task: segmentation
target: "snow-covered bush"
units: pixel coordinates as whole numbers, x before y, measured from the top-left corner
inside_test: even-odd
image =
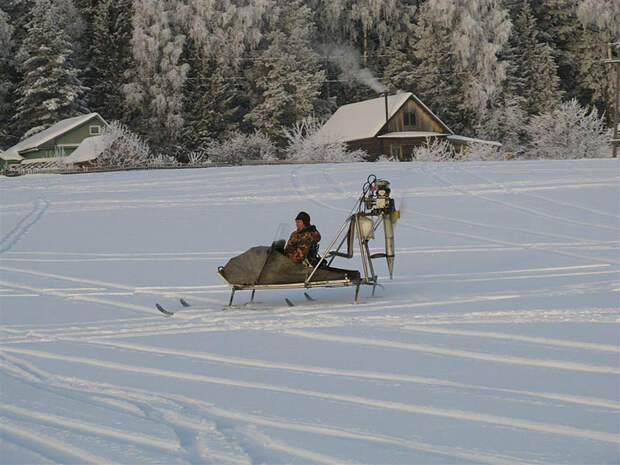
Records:
[[[483,120],[476,129],[476,134],[482,138],[501,142],[504,151],[519,154],[526,150],[526,142],[527,136],[525,130],[527,122],[527,115],[520,106],[519,99],[515,98],[511,98],[506,101],[502,105],[487,112]]]
[[[247,160],[266,160],[264,161],[276,160],[276,148],[268,136],[260,131],[256,131],[251,134],[245,134],[241,132],[236,132],[229,138],[223,141],[211,140],[207,143],[204,151],[210,161],[219,163],[238,164]]]
[[[112,121],[104,134],[104,150],[93,162],[94,166],[105,168],[134,167],[146,167],[152,165],[156,159],[147,143],[138,135],[131,131],[121,123],[117,121]],[[163,161],[169,163],[173,160],[168,159]]]
[[[192,151],[187,154],[188,161],[190,165],[194,165],[196,166],[209,164],[211,163],[208,159],[208,155],[206,151],[202,150]]]
[[[321,121],[314,118],[306,118],[301,121],[296,123],[292,128],[285,130],[285,136],[288,142],[286,150],[286,158],[289,160],[302,162],[313,161],[336,162],[347,162],[362,161],[367,153],[361,150],[347,151],[346,143],[327,143],[318,136],[318,132],[322,125]]]
[[[505,160],[505,154],[502,148],[495,145],[480,143],[472,143],[464,148],[460,154],[459,158],[464,161],[486,161]]]
[[[453,146],[445,140],[434,139],[426,138],[426,142],[424,145],[418,146],[413,149],[413,159],[416,161],[454,161],[456,158],[456,153]]]
[[[572,159],[583,158],[600,158],[609,156],[610,151],[607,130],[603,120],[594,109],[590,111],[580,106],[575,98],[560,105],[556,108],[546,113],[532,117],[527,127],[528,134],[531,139],[528,156],[535,158]]]

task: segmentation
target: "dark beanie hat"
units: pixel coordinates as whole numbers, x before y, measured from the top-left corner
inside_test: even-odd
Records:
[[[300,220],[307,226],[311,225],[310,224],[310,218],[309,214],[301,210],[295,219],[296,220]]]

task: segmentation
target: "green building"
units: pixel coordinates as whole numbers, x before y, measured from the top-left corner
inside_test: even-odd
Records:
[[[109,124],[97,113],[90,113],[59,121],[48,128],[21,141],[0,154],[0,169],[17,164],[31,164],[39,161],[44,162],[69,156],[86,138],[102,135]]]

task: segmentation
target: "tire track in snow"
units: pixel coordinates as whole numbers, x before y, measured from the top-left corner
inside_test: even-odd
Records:
[[[485,353],[468,351],[421,344],[407,343],[385,340],[364,338],[340,335],[330,335],[300,330],[286,330],[284,334],[316,340],[363,346],[381,347],[386,348],[428,353],[445,356],[463,358],[512,365],[520,365],[583,372],[610,374],[620,374],[620,367],[597,365],[590,365],[572,362],[554,360],[534,359],[522,357],[496,355]]]
[[[303,458],[307,463],[314,464],[324,464],[328,465],[357,463],[352,461],[337,458],[306,449],[300,448],[275,439],[260,431],[254,426],[247,426],[240,431],[246,441],[264,448]]]
[[[35,276],[56,279],[99,287],[119,289],[133,293],[137,293],[138,289],[142,293],[168,297],[173,298],[181,298],[185,295],[174,293],[164,292],[156,288],[149,288],[141,286],[131,286],[97,280],[79,278],[51,273],[40,272],[5,266],[0,266],[0,270],[9,272],[27,274]],[[222,304],[219,300],[196,296],[193,296],[194,300],[206,303],[213,303]]]
[[[320,207],[335,211],[342,212],[347,212],[347,210],[335,207],[325,202],[321,201],[317,199],[313,196],[308,193],[306,188],[302,188],[298,179],[299,173],[304,167],[304,165],[300,165],[291,170],[291,184],[298,197],[311,202],[315,204]]]
[[[484,242],[498,244],[506,246],[519,246],[519,244],[502,240],[499,240],[487,237],[452,231],[434,229],[411,224],[402,219],[399,221],[407,227],[435,234],[446,234],[458,237],[480,240]],[[606,259],[601,259],[597,257],[572,253],[542,246],[535,244],[526,244],[524,248],[533,249],[593,261],[620,264],[620,260]],[[458,186],[436,174],[433,170],[429,170],[427,166],[421,166],[422,172],[434,177],[444,184],[465,195],[482,198],[492,202],[503,203],[503,201],[493,199],[469,190],[459,188]],[[517,205],[511,204],[507,206],[514,208],[528,210]],[[605,227],[606,229],[615,230],[615,228]],[[594,225],[588,224],[584,224],[591,227]],[[555,219],[561,219],[560,216]],[[569,220],[565,220],[569,222],[574,222]],[[546,214],[542,213],[543,217]]]
[[[505,246],[513,247],[517,249],[534,249],[566,256],[600,262],[620,264],[620,260],[606,259],[568,252],[546,247],[539,244],[521,244],[504,240],[495,239],[485,236],[426,227],[410,223],[401,218],[398,223],[406,227],[434,234],[444,234],[482,241],[484,243],[490,243]],[[299,196],[316,204],[334,211],[345,212],[346,210],[334,207],[331,205],[317,200],[305,193],[305,189],[300,189],[297,177],[297,173],[302,167],[298,167],[292,172],[291,182],[296,189]],[[422,170],[435,177],[445,184],[449,185],[453,188],[460,191],[465,195],[477,196],[477,194],[463,190],[448,181],[443,180],[423,166]],[[585,243],[590,243],[595,244],[598,242],[585,240]],[[397,255],[399,251],[397,247]],[[495,199],[488,199],[492,201]]]
[[[38,198],[34,201],[31,211],[26,214],[11,230],[0,239],[0,254],[1,254],[9,250],[25,235],[32,226],[38,222],[49,207],[49,202],[45,199]]]
[[[474,197],[477,197],[492,203],[496,203],[513,209],[518,210],[537,216],[567,223],[599,229],[603,229],[617,232],[616,228],[610,226],[583,222],[566,218],[535,209],[521,206],[512,202],[492,198],[482,194],[474,192],[470,189],[460,187],[455,184],[444,176],[440,175],[434,170],[427,170],[426,172],[448,186],[455,190]]]
[[[39,432],[34,432],[18,426],[7,423],[5,419],[0,419],[0,429],[3,439],[11,441],[28,450],[33,451],[44,457],[58,463],[82,463],[103,464],[110,463],[109,459],[104,458],[83,450],[56,438],[51,438],[45,437]]]
[[[493,223],[486,223],[474,222],[470,220],[465,220],[457,218],[424,213],[407,207],[405,211],[402,212],[403,216],[412,213],[420,217],[434,218],[466,225],[471,226],[495,229],[515,232],[519,232],[544,237],[567,239],[575,241],[580,241],[586,243],[594,243],[595,241],[578,238],[571,236],[554,233],[546,233],[538,231],[506,226]],[[330,186],[335,186],[341,192],[345,192],[324,169],[322,173]],[[406,221],[405,219],[405,224],[409,225]],[[399,248],[399,253],[402,253]]]
[[[250,459],[230,446],[211,422],[206,422],[203,417],[189,418],[190,414],[172,410],[177,402],[151,391],[144,391],[140,399],[131,398],[124,387],[105,384],[110,389],[104,392],[101,388],[103,384],[72,377],[56,375],[35,366],[31,363],[5,354],[3,357],[14,378],[40,390],[58,395],[80,403],[114,410],[124,415],[163,426],[175,433],[176,439],[146,437],[147,442],[143,444],[143,434],[129,433],[137,437],[137,441],[123,440],[124,436],[117,438],[119,431],[113,428],[107,428],[101,433],[98,425],[86,424],[53,415],[43,414],[44,418],[38,422],[45,424],[48,419],[51,426],[62,427],[66,425],[67,430],[109,439],[115,439],[122,443],[129,444],[137,448],[141,446],[149,450],[158,450],[171,456],[176,456],[190,463],[208,463],[250,465]],[[42,412],[21,408],[23,417],[39,419]],[[109,459],[99,461],[99,463],[110,463]],[[152,400],[158,401],[158,405],[153,405]]]
[[[618,219],[618,215],[577,205],[570,203],[548,198],[543,196],[524,192],[520,192],[522,195],[544,201],[554,204],[599,215]],[[508,187],[504,184],[482,176],[477,173],[475,173],[459,164],[457,169],[464,173],[481,180],[488,184],[492,184],[498,186],[504,193],[513,193],[512,188]]]
[[[527,462],[520,458],[507,456],[502,454],[491,454],[479,451],[427,443],[406,438],[400,438],[327,425],[295,421],[283,418],[270,418],[265,416],[219,408],[202,400],[191,398],[178,394],[162,394],[140,389],[89,381],[73,377],[69,378],[51,374],[40,369],[36,369],[39,376],[33,386],[48,390],[56,391],[65,396],[70,392],[78,392],[89,398],[91,404],[107,406],[111,405],[122,406],[120,412],[133,414],[144,409],[140,406],[147,405],[163,419],[176,415],[168,408],[171,403],[178,405],[179,411],[174,422],[183,424],[188,431],[211,432],[205,425],[202,418],[207,417],[216,422],[233,422],[279,429],[288,432],[293,431],[341,439],[398,447],[410,450],[428,452],[465,461],[495,465],[511,465],[518,463],[542,463],[538,461]],[[230,455],[214,454],[211,449],[207,455],[218,459],[220,464],[225,462],[245,464],[250,462],[245,457],[235,457]],[[183,412],[195,412],[202,419],[198,422],[190,420]],[[167,406],[164,411],[154,403],[162,404]],[[129,407],[133,403],[137,407]]]
[[[126,430],[121,430],[104,426],[100,424],[91,423],[81,420],[24,409],[16,406],[5,404],[0,404],[0,411],[9,416],[20,419],[24,419],[35,422],[37,424],[44,424],[56,427],[61,427],[68,431],[110,439],[124,443],[144,447],[161,452],[170,453],[178,453],[180,449],[179,443],[158,437],[151,437],[142,433],[137,433]]]
[[[422,300],[414,303],[409,299],[385,301],[371,301],[353,306],[349,303],[326,306],[322,304],[299,307],[294,311],[288,306],[268,308],[264,311],[232,311],[222,312],[207,308],[184,311],[172,319],[163,319],[151,309],[152,319],[117,320],[122,326],[111,325],[90,327],[82,331],[78,327],[53,329],[26,326],[23,330],[15,328],[3,328],[9,335],[4,337],[4,344],[15,344],[35,342],[50,342],[63,337],[88,337],[95,339],[124,338],[212,332],[251,329],[256,331],[343,326],[349,319],[345,316],[353,313],[360,324],[367,320],[371,323],[378,322],[381,317],[369,314],[381,312],[385,315],[385,325],[395,318],[395,314],[386,310],[405,310],[419,308],[443,307],[468,303],[515,300],[523,297],[569,295],[614,289],[617,285],[617,281],[610,281],[595,289],[590,285],[585,290],[577,288],[573,285],[567,286],[565,291],[556,287],[520,295],[482,295],[444,300]],[[582,322],[616,322],[617,310],[601,308],[559,310],[539,309],[528,311],[519,310],[458,313],[442,313],[436,311],[428,314],[418,313],[405,314],[399,313],[398,320],[400,325],[483,323],[519,323],[543,321]],[[247,324],[250,316],[252,324]],[[313,319],[308,320],[309,314]]]
[[[548,434],[553,434],[612,443],[620,445],[620,438],[615,434],[529,420],[513,418],[460,410],[439,408],[382,400],[372,399],[354,395],[330,393],[301,389],[297,389],[255,382],[238,380],[132,365],[83,357],[67,356],[32,350],[9,348],[2,347],[0,351],[24,355],[51,360],[58,360],[69,363],[83,364],[100,368],[158,377],[162,377],[188,381],[228,386],[246,389],[255,389],[354,404],[372,408],[379,408],[417,415],[426,415],[500,426],[516,428]]]
[[[480,385],[474,385],[432,378],[389,373],[339,369],[307,365],[292,364],[228,356],[205,352],[182,350],[113,341],[96,341],[82,338],[77,340],[69,339],[66,341],[96,344],[117,348],[138,351],[153,354],[178,356],[198,360],[203,360],[230,365],[242,366],[314,374],[321,376],[336,376],[365,379],[370,379],[391,382],[402,382],[422,385],[439,386],[460,389],[469,389],[520,395],[604,408],[615,410],[620,409],[620,405],[612,401],[603,399],[555,393],[539,393],[531,391],[497,388]]]
[[[556,347],[562,347],[573,348],[583,350],[618,353],[619,349],[617,346],[593,343],[588,343],[556,339],[517,335],[516,334],[492,332],[448,329],[429,326],[408,326],[403,327],[410,331],[447,335],[466,336],[514,341],[553,346]]]

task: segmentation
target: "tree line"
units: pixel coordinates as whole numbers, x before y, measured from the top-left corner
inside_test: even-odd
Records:
[[[118,121],[147,140],[154,149],[182,160],[223,141],[257,134],[282,148],[298,128],[312,126],[307,120],[327,118],[341,105],[373,97],[382,92],[410,91],[416,95],[456,133],[500,140],[507,148],[518,151],[528,138],[523,129],[535,118],[554,111],[567,102],[594,113],[610,127],[614,112],[615,78],[610,65],[603,62],[609,43],[619,39],[620,1],[601,0],[333,0],[0,0],[0,150],[60,120],[93,110],[109,121]]]

